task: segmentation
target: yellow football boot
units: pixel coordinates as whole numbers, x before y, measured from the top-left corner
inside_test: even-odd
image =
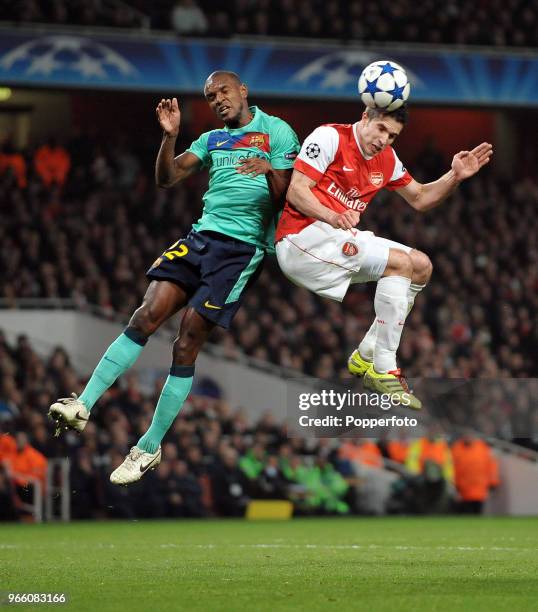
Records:
[[[393,370],[386,373],[377,373],[372,365],[365,373],[363,383],[365,388],[380,394],[388,394],[393,400],[397,399],[399,405],[419,411],[422,407],[422,402],[411,393],[407,382],[400,369]]]
[[[363,377],[367,371],[372,365],[372,362],[364,359],[360,354],[359,350],[357,348],[351,355],[348,359],[348,371],[353,375],[359,377]]]

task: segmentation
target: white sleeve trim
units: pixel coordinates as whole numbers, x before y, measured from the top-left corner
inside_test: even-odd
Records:
[[[392,148],[392,152],[394,156],[395,162],[393,173],[389,181],[390,182],[396,181],[403,177],[407,171],[393,149]]]
[[[334,161],[339,144],[339,135],[337,130],[330,126],[319,126],[308,136],[303,143],[297,159],[300,159],[318,171],[323,174],[329,165]]]

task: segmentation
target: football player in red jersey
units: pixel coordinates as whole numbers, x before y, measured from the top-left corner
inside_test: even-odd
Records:
[[[461,182],[477,173],[490,159],[493,152],[492,144],[484,142],[470,151],[461,151],[454,156],[450,170],[435,181],[425,184],[416,182],[402,164],[391,146],[407,122],[407,110],[404,106],[392,112],[369,108],[365,110],[360,121],[354,124],[329,124],[318,127],[307,137],[296,160],[284,210],[276,232],[276,252],[281,269],[291,281],[320,295],[342,301],[350,284],[377,281],[374,305],[376,318],[361,343],[348,359],[348,368],[353,375],[364,376],[364,384],[369,389],[386,394],[415,409],[421,408],[421,401],[412,395],[396,362],[396,354],[405,320],[413,305],[416,295],[425,287],[432,273],[432,264],[427,255],[413,248],[355,228],[374,195],[383,188],[396,191],[417,211],[423,212],[435,207],[454,191]]]

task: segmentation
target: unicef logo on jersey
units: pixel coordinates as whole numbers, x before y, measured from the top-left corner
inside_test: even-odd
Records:
[[[320,146],[316,143],[311,143],[306,147],[305,151],[308,158],[313,159],[317,158],[320,154],[320,150],[321,152]]]
[[[233,166],[234,168],[241,162],[254,157],[269,160],[269,156],[262,152],[247,151],[236,154],[223,154],[223,151],[218,151],[219,155],[212,155],[212,167],[217,168],[228,167]],[[217,153],[217,151],[213,151],[210,153]]]

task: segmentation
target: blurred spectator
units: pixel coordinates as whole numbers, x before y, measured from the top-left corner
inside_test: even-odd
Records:
[[[15,500],[25,503],[31,503],[35,498],[35,479],[41,486],[41,493],[45,493],[48,460],[43,455],[29,444],[27,433],[21,432],[16,432],[15,437],[16,447],[14,451],[7,454],[4,458],[0,466],[4,466],[12,480],[12,485],[16,494]]]
[[[15,438],[9,434],[5,433],[0,434],[0,463],[4,462],[8,462],[16,455],[17,451],[17,444]]]
[[[313,469],[314,479],[315,485],[321,503],[324,510],[329,513],[346,514],[349,512],[349,506],[343,499],[348,491],[349,487],[346,481],[343,477],[325,457],[319,456],[316,459],[316,465]]]
[[[352,440],[348,440],[341,444],[338,453],[339,460],[346,460],[359,466],[364,465],[372,467],[383,467],[383,460],[381,452],[377,444],[370,439],[366,438],[359,438]]]
[[[247,488],[247,482],[240,468],[239,470],[237,452],[231,448],[224,448],[220,454],[220,460],[216,465],[212,474],[212,484],[215,508],[220,515],[227,516],[243,516],[245,512],[249,499],[246,494]]]
[[[452,452],[454,464],[455,480],[455,486],[460,500],[458,505],[461,512],[478,514],[482,512],[483,505],[487,498],[491,489],[496,487],[500,484],[498,470],[498,464],[489,446],[482,440],[466,435],[452,444]]]
[[[409,446],[409,442],[404,436],[395,440],[389,440],[386,446],[387,448],[388,458],[396,462],[404,465],[406,462]]]
[[[9,139],[4,144],[0,153],[0,176],[7,174],[9,174],[13,176],[19,188],[25,188],[27,184],[26,169],[26,163],[22,154],[16,150],[13,144]]]
[[[274,455],[269,455],[262,470],[257,479],[257,492],[256,497],[271,499],[283,499],[287,498],[287,489],[285,480],[280,470],[278,457]]]
[[[171,22],[172,28],[177,34],[182,35],[204,34],[208,29],[208,22],[201,8],[196,4],[195,0],[178,0],[172,10],[171,17]]]
[[[94,518],[94,514],[92,511],[95,507],[95,502],[98,495],[98,479],[94,468],[92,464],[92,457],[87,448],[82,447],[77,452],[71,463],[70,476],[71,498],[71,514],[74,519],[85,519]]]
[[[109,478],[105,476],[102,480],[103,485],[104,503],[105,509],[109,518],[130,519],[136,518],[135,507],[133,502],[134,488],[122,487],[111,484]],[[110,472],[115,469],[124,461],[124,455],[120,452],[113,450],[109,454],[108,458]]]
[[[290,457],[284,469],[284,475],[293,485],[290,490],[290,495],[300,511],[307,514],[332,513],[345,514],[349,512],[349,507],[343,498],[347,492],[348,485],[342,475],[323,457],[317,457],[315,466],[305,465],[298,456],[294,455]]]
[[[38,451],[29,444],[27,433],[22,432],[18,432],[15,437],[16,445],[16,451],[4,460],[14,477],[15,482],[19,489],[25,489],[31,484],[30,479],[36,479],[45,487],[48,460]]]
[[[263,444],[257,442],[239,461],[239,466],[249,483],[249,494],[252,496],[256,496],[257,490],[258,479],[264,469],[265,459],[265,449]]]
[[[5,468],[0,461],[0,521],[16,520],[18,517],[18,513],[16,503],[16,495],[11,481],[6,473]]]
[[[431,135],[426,141],[423,148],[418,155],[415,161],[415,165],[420,169],[420,175],[425,177],[438,176],[442,174],[446,164],[443,156],[436,147],[434,138]]]
[[[200,518],[207,515],[207,509],[204,507],[202,498],[203,490],[199,482],[194,476],[189,473],[186,461],[176,461],[172,468],[171,477],[168,491],[170,495],[174,497],[175,504],[172,516],[176,516]]]
[[[66,149],[59,145],[54,138],[50,138],[47,144],[43,145],[36,150],[34,158],[34,163],[37,173],[46,187],[51,187],[53,184],[63,188],[71,163],[70,157]]]
[[[413,486],[416,491],[416,507],[419,512],[436,512],[443,513],[448,511],[454,495],[454,469],[451,451],[447,441],[432,429],[427,436],[412,442],[409,446],[405,466],[409,472],[415,476]]]
[[[429,480],[445,479],[446,483],[454,483],[454,467],[452,457],[451,450],[446,440],[435,433],[430,432],[428,436],[424,437],[412,442],[409,446],[405,465],[408,471],[414,474],[426,474]]]
[[[221,38],[228,38],[233,32],[233,25],[229,14],[223,10],[219,10],[214,12],[209,13],[209,27],[208,34],[214,37]]]

